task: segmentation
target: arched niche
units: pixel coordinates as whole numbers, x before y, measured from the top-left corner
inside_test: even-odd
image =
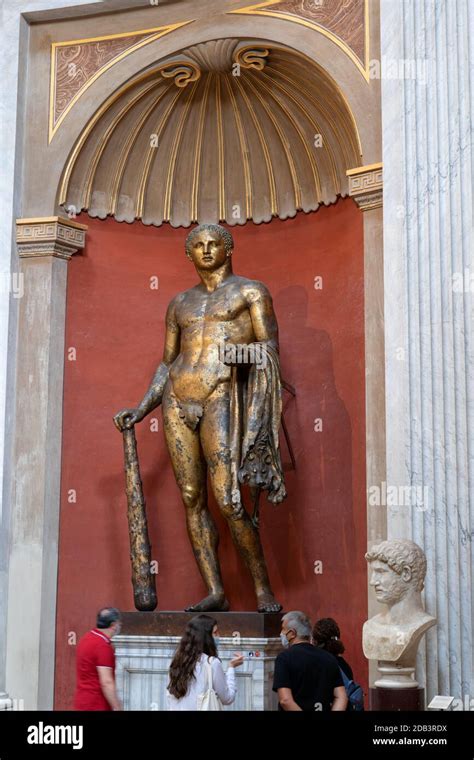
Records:
[[[85,211],[102,219],[110,215],[121,221],[160,225],[166,221],[177,227],[199,222],[238,224],[267,222],[276,216],[284,220],[300,211],[313,212],[322,204],[327,205],[348,194],[347,168],[360,165],[362,148],[355,120],[347,101],[327,72],[306,56],[288,48],[255,40],[221,39],[193,46],[138,73],[108,97],[84,127],[66,162],[58,192],[58,204],[70,213]]]

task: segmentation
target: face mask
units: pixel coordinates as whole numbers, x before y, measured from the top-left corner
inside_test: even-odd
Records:
[[[286,648],[289,647],[289,642],[287,638],[287,635],[281,632],[280,637],[282,645],[282,646]]]
[[[221,636],[213,636],[216,647],[217,648],[219,647],[220,637]]]

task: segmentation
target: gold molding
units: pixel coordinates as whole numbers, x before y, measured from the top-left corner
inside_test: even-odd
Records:
[[[320,200],[322,194],[320,176],[317,163],[313,153],[309,150],[306,140],[302,134],[300,129],[291,113],[270,89],[270,85],[272,85],[282,92],[287,97],[295,103],[315,130],[315,134],[321,134],[328,153],[328,157],[331,164],[333,179],[336,188],[338,183],[336,174],[334,154],[330,143],[325,134],[319,125],[308,111],[304,103],[297,98],[290,90],[275,79],[271,79],[266,72],[261,72],[260,77],[264,77],[263,81],[268,81],[268,90],[273,98],[284,111],[287,117],[293,122],[295,121],[294,126],[298,133],[307,153],[311,165],[314,178],[317,197]],[[281,74],[281,70],[277,73]],[[268,67],[271,71],[271,67]]]
[[[174,84],[179,88],[184,88],[190,83],[198,80],[201,75],[201,71],[198,65],[193,62],[174,62],[172,61],[160,68],[162,77],[167,79],[174,78]]]
[[[317,121],[306,108],[304,85],[293,77],[291,71],[280,65],[277,69],[269,65],[266,72],[261,73],[260,77],[267,77],[276,87],[284,92],[299,108],[314,128],[316,134],[321,134],[328,151],[328,156],[331,163],[335,184],[337,184],[334,154],[330,143],[326,138],[326,134]],[[317,98],[313,93],[312,104],[316,106],[332,130],[341,148],[346,163],[351,163],[353,152],[358,150],[357,139],[353,139],[354,145],[349,147],[346,143],[346,137],[342,135],[338,122],[329,113],[324,99]],[[269,74],[277,74],[278,79],[271,79]],[[348,130],[350,135],[352,123],[349,118],[348,122],[349,126]],[[278,80],[283,79],[285,84]],[[347,123],[343,126],[347,128]]]
[[[270,47],[263,45],[259,46],[255,45],[251,45],[238,49],[234,56],[234,62],[238,64],[241,67],[247,69],[255,69],[259,71],[263,70],[266,64],[266,60],[270,53]]]
[[[163,208],[163,221],[170,221],[171,213],[172,188],[173,186],[176,162],[187,115],[196,91],[199,79],[192,86],[190,94],[181,114],[178,122],[171,152],[170,162],[168,168]]]
[[[16,226],[29,225],[37,223],[45,223],[60,222],[61,224],[79,229],[88,230],[88,225],[76,222],[69,218],[62,217],[58,216],[54,216],[50,217],[42,217],[24,218],[20,218],[16,219]]]
[[[346,171],[346,175],[349,176],[366,173],[367,172],[383,168],[383,162],[373,163],[374,164],[365,165],[353,168]]]
[[[142,47],[184,26],[194,22],[193,20],[147,29],[94,37],[77,39],[51,43],[50,88],[49,121],[49,126],[48,145],[69,112],[82,95],[98,78],[116,63]],[[150,36],[136,43],[126,50],[120,53],[98,69],[84,84],[75,95],[55,123],[54,118],[54,112],[56,77],[56,52],[57,48],[66,46],[135,36],[149,34]]]
[[[91,158],[86,177],[83,193],[81,200],[81,206],[85,208],[89,207],[92,192],[92,188],[96,170],[101,157],[107,146],[114,131],[129,111],[136,103],[154,89],[162,85],[161,81],[153,82],[144,88],[125,105],[112,120],[110,124],[101,139]],[[115,208],[114,204],[116,200],[115,195],[114,188],[119,186],[119,180],[116,175],[120,176],[125,164],[126,156],[126,152],[129,146],[129,141],[132,145],[136,135],[133,129],[122,147],[118,162],[111,193],[111,207]],[[159,101],[164,97],[171,87],[171,85],[167,85],[157,96],[155,101],[150,104],[135,127],[135,130],[138,134],[138,130],[148,117]]]
[[[361,140],[356,118],[355,117],[349,102],[345,94],[338,84],[326,69],[325,69],[314,59],[296,49],[282,47],[280,43],[277,43],[271,46],[271,50],[289,52],[293,55],[306,61],[318,70],[327,81],[336,91],[346,106],[353,128],[357,143],[358,154],[362,157],[363,154]],[[273,70],[271,64],[269,64],[268,68]]]
[[[153,82],[144,88],[136,95],[115,115],[95,149],[91,157],[87,171],[82,197],[80,203],[81,207],[88,207],[91,199],[93,182],[100,159],[108,144],[113,132],[128,112],[138,101],[161,83]],[[166,92],[165,88],[162,93],[158,96],[158,101]]]
[[[207,104],[209,99],[209,93],[214,75],[211,71],[205,80],[204,91],[201,95],[201,101],[198,122],[196,132],[196,138],[194,155],[193,176],[191,192],[191,223],[197,221],[198,215],[198,206],[199,198],[198,189],[201,171],[204,128]]]
[[[245,132],[238,107],[234,91],[233,91],[230,79],[227,75],[224,79],[232,106],[233,114],[236,124],[240,147],[244,173],[246,212],[246,221],[252,218],[253,200],[253,195],[251,171],[249,157],[249,150],[248,139]]]
[[[280,215],[275,151],[285,159],[289,172],[284,205],[294,197],[294,209],[314,209],[313,201],[319,205],[335,195],[347,195],[345,167],[355,166],[361,160],[360,140],[354,115],[347,100],[331,76],[307,55],[278,44],[259,47],[254,44],[236,50],[229,63],[238,56],[247,70],[242,80],[228,72],[218,73],[206,72],[204,83],[198,65],[181,59],[163,61],[131,78],[109,95],[88,121],[69,155],[58,187],[58,205],[78,203],[81,210],[90,208],[95,173],[112,136],[130,109],[138,108],[123,147],[112,156],[112,181],[93,205],[92,215],[116,214],[122,220],[142,219],[145,212],[146,223],[170,222],[175,216],[179,217],[177,224],[185,223],[173,208],[173,190],[178,177],[178,150],[185,139],[192,144],[191,173],[189,184],[189,224],[198,217],[198,189],[201,182],[206,105],[212,93],[217,129],[215,146],[218,180],[214,211],[221,221],[226,219],[228,199],[225,178],[229,170],[225,153],[227,129],[235,135],[235,148],[241,156],[243,175],[235,187],[245,203],[244,221],[255,215]],[[145,209],[148,186],[157,151],[156,146],[140,145],[137,158],[141,163],[131,171],[133,187],[126,189],[123,204],[120,195],[121,183],[130,153],[143,125],[159,101],[169,97],[172,86],[176,94],[159,109],[152,134],[161,136],[180,96],[184,95],[166,154],[160,154],[166,165],[158,207]],[[100,129],[80,171],[79,185],[70,191],[69,184],[85,143],[102,118],[126,92],[127,100]],[[261,209],[253,206],[254,180],[250,165],[250,136],[252,146],[258,151],[259,171],[268,182],[264,194],[266,198]],[[311,149],[311,130],[322,135],[325,149],[321,165]],[[310,65],[316,94],[310,111],[307,101],[307,78],[302,60]],[[184,127],[191,107],[196,107],[195,130],[189,139]],[[230,110],[226,110],[225,125],[222,98],[227,87]],[[273,65],[268,61],[262,66],[267,50],[276,53]],[[162,73],[174,76],[187,74],[178,84]],[[305,194],[299,184],[300,168],[305,176]],[[142,108],[140,104],[154,92],[156,96]],[[294,135],[298,158],[290,150]],[[267,126],[268,135],[260,122],[262,118]]]
[[[238,77],[234,77],[235,83],[243,100],[245,103],[257,133],[263,153],[266,166],[269,184],[270,198],[270,206],[272,216],[278,215],[278,210],[276,188],[275,179],[268,145],[266,140],[258,118],[248,97]]]
[[[110,107],[126,92],[133,87],[156,74],[161,72],[163,68],[169,68],[169,61],[168,63],[160,64],[153,69],[146,72],[132,79],[109,96],[96,111],[86,124],[69,157],[62,175],[58,193],[58,204],[61,205],[66,201],[66,194],[71,173],[77,158],[86,140],[93,128]],[[141,97],[148,92],[148,88],[145,87],[138,96]],[[151,86],[157,86],[158,82]]]
[[[221,83],[221,78],[217,75],[216,82],[216,89],[215,93],[216,99],[216,117],[217,129],[218,155],[219,195],[219,200],[218,204],[219,212],[219,222],[225,220],[226,199],[225,198],[225,151],[222,118],[222,106]]]
[[[136,217],[142,220],[145,204],[145,195],[153,162],[157,152],[155,148],[150,144],[143,165],[140,184],[138,190],[136,209]],[[184,90],[178,87],[177,91],[165,110],[160,116],[153,133],[157,134],[158,142],[176,104],[181,97]],[[118,200],[119,184],[117,184],[116,190],[112,198],[113,206],[111,213],[115,213],[115,208]]]
[[[291,151],[285,134],[281,128],[270,107],[253,82],[249,78],[248,84],[262,107],[267,114],[278,136],[288,164],[293,186],[295,206],[297,210],[301,209],[301,194],[296,169]],[[263,88],[268,90],[263,83]],[[318,197],[318,202],[321,200]]]
[[[227,14],[262,16],[283,19],[306,27],[314,30],[322,34],[336,44],[351,60],[355,64],[368,84],[370,80],[369,70],[370,53],[369,49],[370,45],[370,25],[369,0],[364,0],[364,4],[365,60],[362,62],[352,49],[339,37],[335,34],[316,22],[310,21],[289,13],[276,11],[264,10],[266,8],[280,2],[280,0],[266,0],[266,1],[242,8],[230,11]]]

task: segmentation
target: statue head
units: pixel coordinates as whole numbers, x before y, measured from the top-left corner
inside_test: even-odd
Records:
[[[185,245],[186,255],[195,265],[199,269],[212,270],[221,267],[231,256],[234,244],[232,234],[222,226],[215,224],[201,224],[193,229],[187,236]]]
[[[365,557],[370,565],[370,583],[374,588],[377,601],[390,605],[394,604],[413,592],[421,592],[424,586],[424,580],[426,573],[426,559],[423,551],[418,545],[409,540],[394,539],[385,541],[372,547]]]

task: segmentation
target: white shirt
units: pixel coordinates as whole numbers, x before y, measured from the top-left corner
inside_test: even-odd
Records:
[[[177,711],[197,711],[197,697],[208,690],[208,681],[206,664],[208,657],[204,652],[197,662],[195,667],[194,676],[189,683],[188,690],[185,696],[179,699],[176,698],[167,691],[168,710]],[[225,705],[231,704],[235,699],[236,692],[235,671],[234,667],[229,667],[225,674],[221,663],[218,658],[210,657],[209,660],[212,667],[212,686],[222,703]]]

